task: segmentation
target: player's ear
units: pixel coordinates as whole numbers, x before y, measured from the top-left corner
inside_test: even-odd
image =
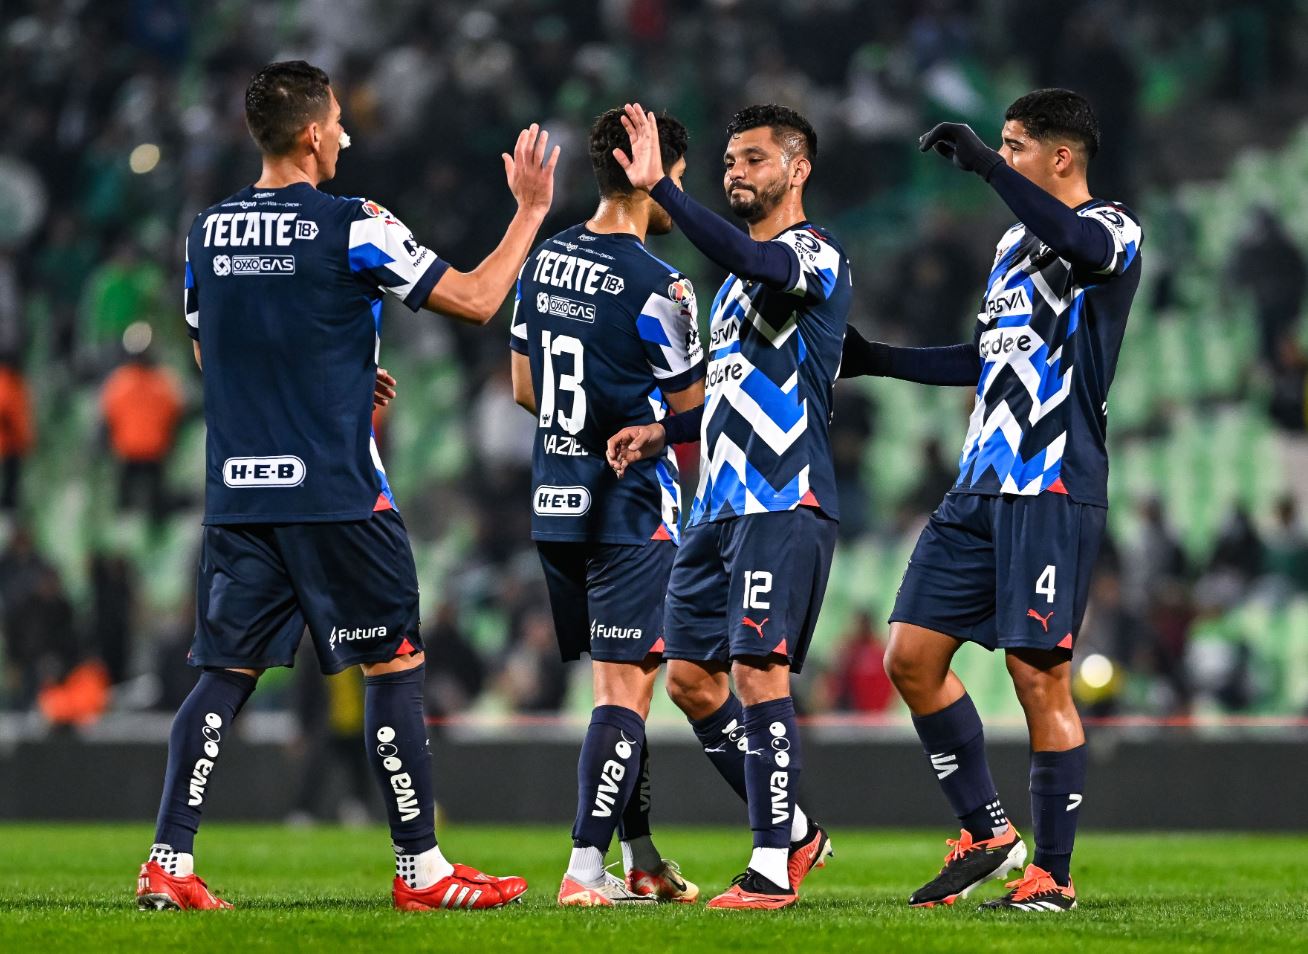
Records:
[[[1054,171],[1056,175],[1066,175],[1072,172],[1077,160],[1074,150],[1066,144],[1061,144],[1056,147],[1054,155]]]
[[[801,188],[804,186],[811,173],[811,161],[805,156],[798,156],[791,165],[790,183]]]

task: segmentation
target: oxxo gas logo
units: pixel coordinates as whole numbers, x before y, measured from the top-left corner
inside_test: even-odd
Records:
[[[536,297],[537,312],[594,324],[596,312],[595,304],[577,301],[566,297],[539,292]]]
[[[225,485],[232,488],[254,488],[295,487],[303,483],[306,475],[306,466],[300,458],[292,455],[285,456],[229,458],[223,463],[223,477]]]
[[[223,721],[220,715],[215,712],[210,712],[205,715],[205,723],[201,730],[204,739],[203,748],[204,756],[198,759],[193,767],[189,788],[188,806],[197,807],[203,803],[208,779],[214,766],[214,760],[218,756]]]
[[[396,733],[392,726],[381,726],[376,733],[377,744],[376,751],[381,760],[384,770],[390,774],[389,783],[396,800],[396,804],[403,821],[410,821],[417,817],[420,813],[412,778],[410,774],[403,771],[403,764],[398,755],[398,749],[394,742]]]
[[[592,812],[592,817],[608,817],[612,815],[619,789],[619,784],[625,776],[627,769],[624,762],[632,757],[635,742],[627,738],[624,732],[620,731],[620,737],[615,745],[614,754],[620,761],[613,759],[607,760],[601,770],[601,777]]]

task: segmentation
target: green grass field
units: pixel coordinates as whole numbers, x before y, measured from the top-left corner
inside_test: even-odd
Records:
[[[941,951],[1091,951],[1308,950],[1308,836],[1086,835],[1078,846],[1076,874],[1082,907],[1066,917],[977,912],[970,903],[954,909],[911,910],[903,902],[907,893],[934,872],[943,853],[942,833],[835,830],[836,858],[810,877],[797,908],[771,913],[710,912],[701,905],[618,911],[558,910],[553,902],[569,845],[565,829],[447,827],[441,841],[446,855],[497,873],[522,873],[532,886],[522,903],[500,911],[400,914],[389,907],[390,860],[385,830],[308,829],[207,824],[199,845],[200,874],[239,910],[219,913],[138,913],[132,898],[135,873],[152,834],[146,825],[0,825],[0,951],[64,950],[205,951],[243,948],[486,951],[604,950],[769,951],[806,950]],[[709,896],[725,886],[747,858],[748,832],[679,828],[660,832],[659,844]],[[987,898],[1000,890],[990,884],[976,894]]]

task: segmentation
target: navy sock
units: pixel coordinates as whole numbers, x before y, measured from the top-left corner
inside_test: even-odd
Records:
[[[1059,885],[1068,886],[1070,876],[1070,863],[1087,771],[1087,746],[1083,744],[1070,750],[1033,752],[1031,757],[1030,786],[1033,823],[1036,848],[1034,864],[1050,872]]]
[[[745,777],[748,794],[748,808],[754,848],[788,848],[791,840],[791,824],[796,804],[797,790],[802,764],[802,755],[793,701],[789,696],[743,708],[748,746],[745,759]]]
[[[619,821],[618,831],[621,840],[628,841],[638,838],[650,836],[651,832],[649,819],[651,807],[649,758],[649,748],[647,740],[640,748],[640,757],[636,784]]]
[[[437,844],[434,828],[434,789],[431,758],[424,711],[425,664],[413,669],[365,677],[364,712],[365,746],[368,760],[383,794],[393,844],[402,854],[416,855],[434,848]]]
[[[256,686],[257,678],[225,669],[204,672],[177,712],[170,733],[168,759],[154,842],[168,845],[176,852],[191,854],[210,777],[224,739],[230,738],[233,721]]]
[[[1008,819],[999,799],[985,756],[983,726],[970,696],[965,693],[961,698],[940,711],[911,719],[943,790],[961,825],[977,840],[988,839],[1007,825]]]
[[[729,693],[726,700],[720,708],[710,715],[700,720],[691,719],[690,723],[696,736],[713,765],[742,800],[748,802],[748,797],[745,778],[745,733],[743,709],[737,697]]]
[[[574,848],[593,847],[603,853],[607,852],[620,817],[632,796],[639,779],[640,755],[645,743],[645,721],[633,710],[620,706],[602,705],[594,708],[578,762],[578,809],[572,833]]]

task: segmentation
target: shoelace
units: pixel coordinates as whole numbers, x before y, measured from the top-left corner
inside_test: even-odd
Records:
[[[946,839],[946,843],[950,850],[945,857],[946,864],[961,858],[966,854],[976,849],[980,846],[973,841],[969,833],[963,832],[958,839]]]
[[[731,884],[734,886],[742,885],[748,878],[751,872],[747,869],[731,879]]]
[[[1039,894],[1060,891],[1058,887],[1051,877],[1042,873],[1031,877],[1024,877],[1005,884],[1006,888],[1012,889],[1012,901],[1022,901]]]

